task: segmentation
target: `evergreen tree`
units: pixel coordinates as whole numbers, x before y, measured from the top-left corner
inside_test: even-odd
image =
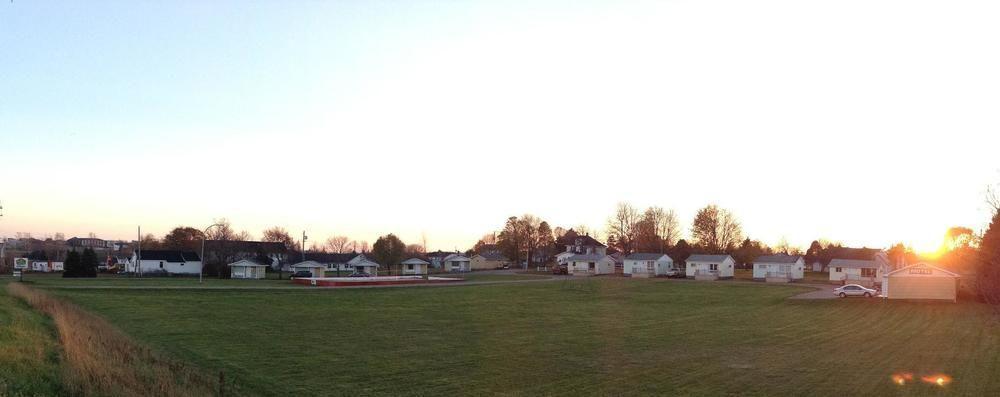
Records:
[[[74,250],[69,252],[64,263],[64,268],[63,277],[69,278],[74,277],[79,277],[80,270],[81,264],[81,258],[79,253]]]
[[[990,225],[984,235],[980,247],[980,258],[978,268],[976,274],[979,293],[981,297],[987,302],[996,305],[1000,305],[1000,213],[996,213],[993,217]]]
[[[96,253],[93,249],[86,248],[81,255],[81,263],[78,277],[97,277],[97,269],[99,262]]]

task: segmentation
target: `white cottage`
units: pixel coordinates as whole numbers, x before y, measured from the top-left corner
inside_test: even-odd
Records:
[[[633,277],[653,277],[670,275],[671,272],[675,272],[674,262],[667,254],[653,253],[634,253],[626,256],[623,261],[623,274]]]
[[[354,274],[365,274],[371,276],[378,276],[378,269],[380,265],[375,261],[368,258],[364,255],[359,255],[349,261],[348,264],[354,270]]]
[[[470,271],[471,267],[471,259],[462,255],[458,254],[452,254],[444,258],[443,262],[445,271],[454,272],[466,272]]]
[[[882,267],[874,260],[834,259],[828,264],[829,278],[831,282],[843,284],[858,284],[866,286],[874,286],[876,283],[881,284],[884,273]]]
[[[131,263],[128,267],[127,272],[146,274],[195,275],[201,274],[202,269],[202,262],[198,254],[188,251],[166,250],[148,250],[144,249],[139,252],[133,253],[133,257]]]
[[[604,274],[614,274],[615,260],[610,255],[590,254],[578,254],[567,258],[567,271],[569,275],[580,276],[588,276]]]
[[[401,262],[401,268],[400,274],[405,275],[423,275],[427,274],[428,267],[430,263],[421,259],[417,258],[411,258]]]
[[[706,255],[696,254],[689,257],[686,261],[686,277],[691,278],[707,280],[723,279],[732,278],[734,274],[735,261],[730,255]]]
[[[264,279],[266,276],[266,269],[268,266],[249,259],[243,259],[226,265],[230,268],[230,278],[235,279]]]
[[[756,258],[753,264],[753,279],[761,281],[776,282],[787,282],[801,280],[804,278],[804,274],[805,262],[803,257],[798,255],[790,255],[780,254],[778,255],[767,255]]]
[[[292,265],[290,270],[294,273],[305,271],[310,273],[310,277],[316,278],[320,278],[325,277],[325,272],[327,268],[327,265],[311,260],[307,260]]]

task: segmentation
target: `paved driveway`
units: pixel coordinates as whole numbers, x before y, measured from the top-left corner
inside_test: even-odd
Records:
[[[804,293],[790,297],[789,299],[835,299],[839,297],[833,294],[833,290],[838,287],[837,285],[827,284],[805,284],[805,286],[816,288],[816,290],[814,291]]]

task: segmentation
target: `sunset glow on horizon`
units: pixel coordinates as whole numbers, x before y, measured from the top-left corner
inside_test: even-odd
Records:
[[[695,212],[709,203],[734,211],[748,237],[773,245],[784,239],[804,250],[816,239],[881,249],[900,241],[925,255],[938,251],[949,226],[966,226],[978,232],[988,221],[982,194],[987,185],[1000,182],[996,149],[1000,144],[1000,53],[993,51],[1000,27],[992,18],[1000,4],[981,0],[946,4],[893,1],[848,1],[821,5],[789,1],[633,2],[530,2],[519,4],[474,1],[459,3],[400,2],[276,3],[16,3],[0,5],[0,27],[6,58],[0,65],[0,163],[7,181],[0,189],[0,238],[21,232],[134,240],[137,229],[161,236],[177,225],[204,228],[223,216],[258,239],[265,228],[281,225],[297,240],[305,230],[312,244],[337,234],[372,243],[379,235],[394,233],[410,244],[426,238],[429,250],[467,250],[484,234],[501,229],[507,217],[529,213],[564,229],[584,225],[605,235],[605,224],[618,202],[676,210],[687,239]],[[788,18],[780,11],[790,8],[807,18]]]

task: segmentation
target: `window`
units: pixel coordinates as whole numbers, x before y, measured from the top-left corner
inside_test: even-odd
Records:
[[[875,273],[876,273],[875,269],[871,268],[862,268],[861,271],[861,276],[864,277],[875,277]]]
[[[835,270],[835,272],[842,272],[842,268],[840,267],[836,267]]]
[[[407,267],[408,270],[412,270],[414,269],[414,265],[412,264],[408,264]]]
[[[159,263],[159,267],[161,270],[164,266],[164,262],[160,261]]]
[[[713,271],[717,271],[718,269],[718,264],[710,264],[710,270]]]

